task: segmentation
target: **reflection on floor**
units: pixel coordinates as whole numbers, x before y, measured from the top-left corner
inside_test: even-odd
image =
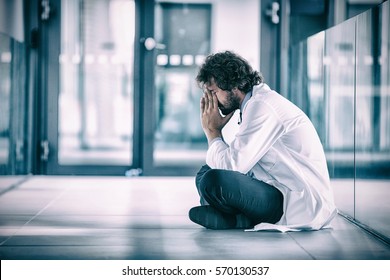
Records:
[[[177,259],[297,259],[390,259],[390,247],[349,222],[339,215],[334,222],[333,228],[314,232],[294,232],[288,233],[266,232],[245,232],[241,230],[212,231],[204,229],[190,222],[187,217],[189,207],[199,204],[193,178],[185,177],[146,177],[130,178],[108,177],[36,177],[27,178],[9,177],[0,177],[0,259]]]

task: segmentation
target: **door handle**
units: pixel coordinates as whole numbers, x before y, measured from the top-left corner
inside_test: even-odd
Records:
[[[166,45],[165,44],[157,43],[155,39],[151,37],[147,37],[149,38],[141,38],[141,43],[143,43],[146,50],[151,51],[155,49],[159,50],[163,50],[166,49]]]
[[[44,161],[48,161],[49,155],[49,142],[46,140],[41,142],[41,160]]]
[[[41,3],[42,10],[41,17],[41,18],[43,21],[47,21],[49,19],[51,11],[51,9],[50,5],[49,0],[42,0]]]
[[[272,2],[271,6],[270,8],[266,10],[266,15],[270,18],[272,23],[274,24],[278,24],[280,20],[279,17],[278,13],[280,9],[280,6],[278,2]]]
[[[23,161],[24,159],[23,148],[24,150],[24,144],[22,140],[17,140],[15,144],[15,148],[16,160],[19,161]]]

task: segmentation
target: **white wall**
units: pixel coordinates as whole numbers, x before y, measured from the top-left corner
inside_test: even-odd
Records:
[[[212,31],[211,48],[213,52],[216,52],[226,50],[232,50],[244,57],[251,64],[253,68],[259,71],[260,53],[260,1],[256,0],[243,0],[239,1],[235,0],[212,0]]]

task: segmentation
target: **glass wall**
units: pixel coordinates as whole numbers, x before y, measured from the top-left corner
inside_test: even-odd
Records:
[[[390,191],[390,138],[389,43],[389,2],[384,4],[348,20],[339,25],[314,35],[290,48],[290,83],[288,97],[305,111],[312,120],[318,131],[326,153],[330,175],[335,193],[336,203],[340,211],[375,230],[385,236],[390,237],[390,208],[388,202]]]
[[[133,126],[134,124],[133,113],[134,96],[133,91],[133,65],[135,26],[135,5],[133,0],[74,0],[70,1],[61,1],[61,26],[60,83],[58,134],[58,160],[60,165],[132,165]]]
[[[9,137],[10,135],[10,113],[11,83],[11,63],[12,59],[11,46],[11,38],[5,35],[0,33],[0,166],[4,166],[8,164],[10,141]]]
[[[9,174],[15,174],[24,173],[26,166],[25,155],[26,145],[24,127],[24,123],[26,115],[25,106],[26,97],[25,92],[25,75],[26,71],[25,60],[25,48],[24,44],[0,32],[0,175]]]
[[[390,97],[390,63],[389,52],[390,48],[389,35],[390,19],[389,21],[390,3],[386,2],[379,9],[375,9],[360,15],[356,19],[356,69],[356,116],[355,121],[356,131],[355,135],[356,147],[355,218],[360,221],[390,237],[390,205],[388,200],[390,196]]]

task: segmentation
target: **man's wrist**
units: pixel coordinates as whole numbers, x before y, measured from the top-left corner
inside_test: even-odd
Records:
[[[214,142],[219,141],[224,141],[222,137],[217,137],[215,138],[210,141],[208,141],[208,146],[210,147]]]
[[[222,138],[222,135],[220,131],[209,131],[206,135],[209,143],[215,139],[216,138]]]

